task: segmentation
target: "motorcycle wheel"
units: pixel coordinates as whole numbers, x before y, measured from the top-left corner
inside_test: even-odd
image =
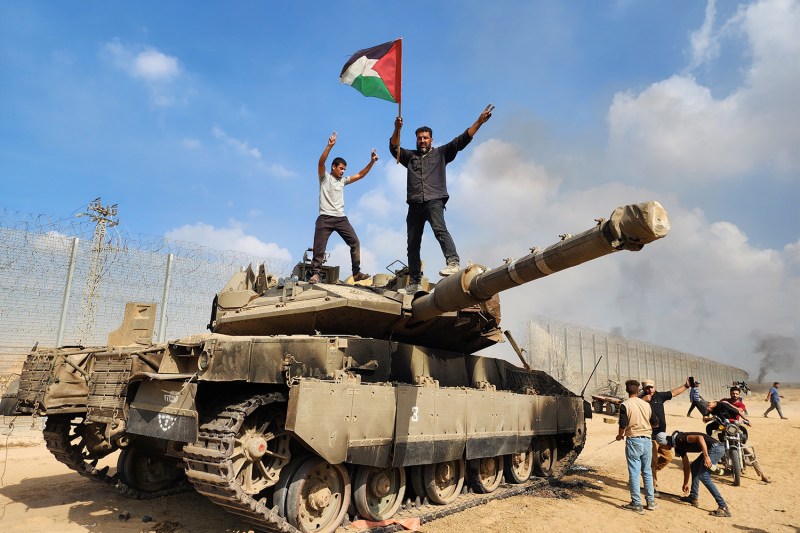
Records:
[[[741,482],[742,462],[741,452],[737,449],[732,449],[732,462],[733,486],[739,486]]]

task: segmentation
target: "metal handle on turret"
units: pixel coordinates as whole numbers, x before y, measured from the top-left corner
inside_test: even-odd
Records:
[[[648,244],[667,235],[670,227],[667,213],[658,201],[650,201],[645,203],[622,206],[614,210],[608,220],[600,219],[595,227],[576,235],[566,236],[560,241],[542,250],[535,248],[528,255],[488,271],[480,265],[472,265],[438,283],[433,291],[412,301],[412,322],[424,321],[444,313],[459,310],[488,300],[497,293],[620,250],[638,251]]]

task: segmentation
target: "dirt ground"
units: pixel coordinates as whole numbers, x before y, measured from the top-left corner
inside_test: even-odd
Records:
[[[625,532],[630,531],[719,531],[723,529],[751,532],[800,532],[800,509],[795,480],[800,463],[800,388],[782,387],[784,414],[790,419],[781,421],[773,410],[769,419],[763,419],[765,388],[743,398],[751,413],[754,427],[750,431],[750,441],[755,447],[759,461],[772,482],[767,484],[758,480],[751,468],[746,470],[740,487],[732,487],[729,476],[714,478],[733,515],[729,518],[713,518],[707,513],[717,507],[708,492],[701,486],[699,510],[680,502],[682,473],[678,458],[659,473],[660,497],[657,510],[640,515],[619,508],[629,500],[623,442],[613,442],[617,425],[603,422],[605,417],[598,415],[588,422],[588,440],[575,473],[563,478],[562,490],[546,491],[547,495],[525,495],[498,501],[423,525],[422,531],[433,533],[460,531],[502,532],[561,531]],[[144,532],[249,531],[248,526],[192,491],[148,501],[130,500],[79,476],[54,459],[45,447],[40,432],[41,420],[32,428],[30,418],[17,418],[9,429],[10,417],[6,417],[0,431],[0,529],[7,532]],[[666,404],[669,430],[704,431],[704,425],[695,411],[693,418],[686,418],[688,392]],[[129,513],[130,519],[120,520],[119,515]],[[107,463],[114,466],[113,455]]]

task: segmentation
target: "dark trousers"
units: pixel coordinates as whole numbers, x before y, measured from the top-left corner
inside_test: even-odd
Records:
[[[444,201],[442,199],[409,204],[407,219],[407,249],[409,265],[409,277],[411,282],[419,283],[422,275],[420,253],[421,243],[425,222],[429,223],[440,246],[447,263],[460,261],[454,242],[446,226],[444,215],[445,208]]]
[[[340,217],[325,215],[319,215],[316,221],[313,244],[313,257],[311,263],[312,272],[315,274],[320,272],[320,268],[323,262],[328,240],[332,232],[338,233],[350,249],[353,276],[360,272],[360,242],[352,226],[346,216]]]

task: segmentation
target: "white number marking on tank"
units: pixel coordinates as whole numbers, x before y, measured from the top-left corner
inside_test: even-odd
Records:
[[[411,409],[412,412],[411,417],[411,422],[415,422],[419,420],[419,410],[418,406],[413,406]]]
[[[177,417],[173,415],[161,413],[158,416],[158,422],[160,427],[162,431],[166,432],[176,423]]]

